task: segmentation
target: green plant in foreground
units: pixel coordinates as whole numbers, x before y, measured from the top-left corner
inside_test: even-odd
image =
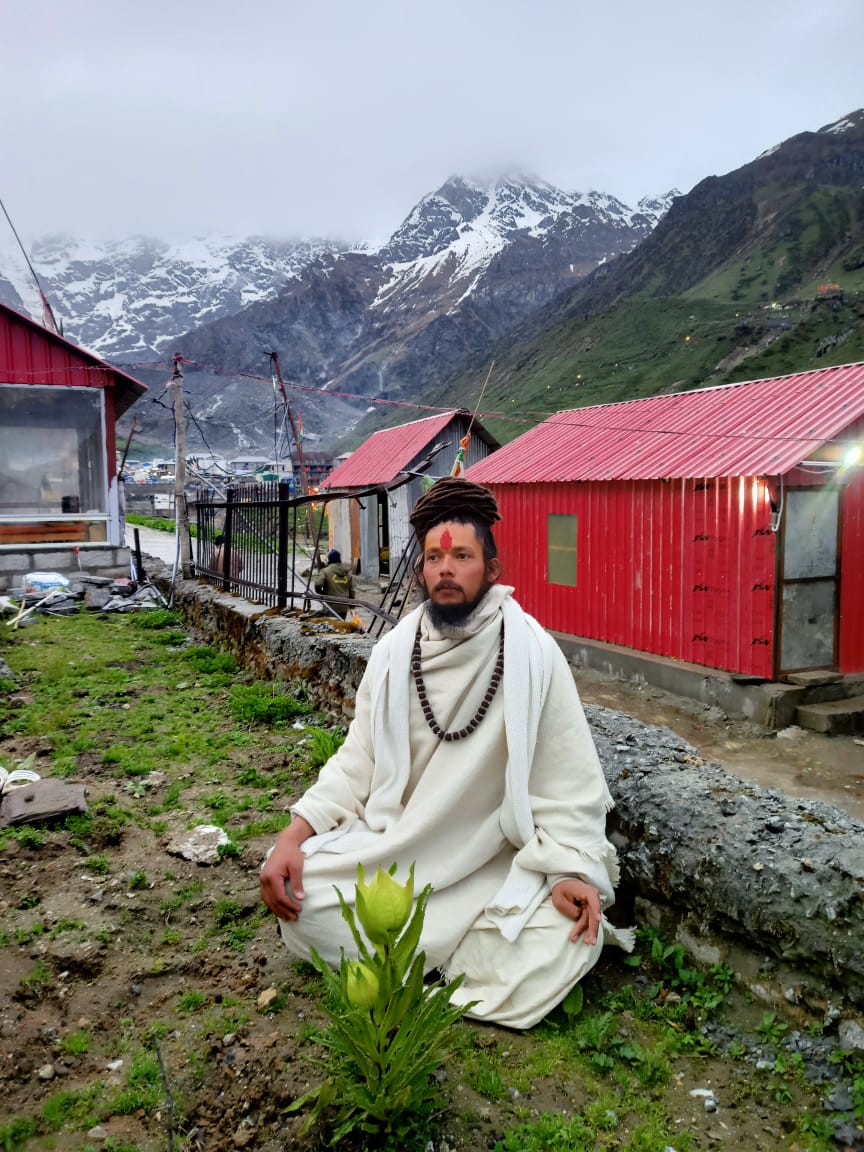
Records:
[[[428,1123],[441,1090],[431,1075],[452,1054],[454,1046],[452,1026],[468,1009],[450,1003],[459,978],[448,986],[423,984],[424,953],[417,951],[431,885],[424,887],[411,914],[414,880],[414,866],[404,887],[395,881],[395,863],[388,873],[380,869],[367,887],[362,867],[357,868],[356,917],[373,948],[369,948],[357,928],[354,911],[337,889],[343,916],[357,945],[359,960],[343,957],[337,975],[313,949],[312,961],[324,979],[330,1025],[317,1039],[329,1052],[325,1082],[290,1105],[291,1112],[313,1104],[304,1132],[321,1120],[328,1126],[330,1147],[337,1145],[353,1133],[365,1133],[375,1138],[383,1149],[400,1149],[415,1141],[420,1130]]]
[[[345,733],[340,729],[330,730],[313,726],[306,726],[305,731],[311,742],[311,749],[309,757],[309,767],[314,768],[323,766],[335,753],[345,740]]]
[[[22,1116],[0,1125],[0,1146],[7,1152],[13,1152],[35,1135],[38,1129],[38,1121],[31,1116]]]
[[[283,722],[292,717],[310,712],[311,708],[309,704],[283,691],[279,685],[257,681],[252,684],[239,684],[232,687],[229,693],[229,709],[231,714],[238,723],[248,725],[257,723],[272,724]]]
[[[784,1034],[788,1029],[788,1025],[778,1019],[775,1013],[766,1011],[763,1015],[757,1028],[758,1033],[762,1040],[767,1043],[780,1043]]]
[[[87,1053],[90,1047],[91,1039],[89,1032],[85,1030],[77,1030],[70,1033],[61,1040],[61,1047],[63,1051],[71,1055],[81,1055]]]

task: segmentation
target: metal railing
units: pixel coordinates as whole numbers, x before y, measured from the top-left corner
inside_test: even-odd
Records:
[[[224,494],[201,490],[190,496],[190,505],[195,507],[196,538],[193,545],[195,573],[253,602],[281,609],[297,605],[310,610],[313,600],[334,608],[362,608],[374,618],[367,631],[378,634],[398,622],[399,612],[413,584],[413,561],[417,546],[410,546],[394,567],[385,590],[377,603],[359,596],[343,597],[328,596],[313,589],[326,545],[327,508],[337,501],[358,500],[390,491],[412,480],[412,475],[404,475],[391,484],[374,486],[361,490],[335,490],[296,496],[287,481],[238,485],[227,488]]]

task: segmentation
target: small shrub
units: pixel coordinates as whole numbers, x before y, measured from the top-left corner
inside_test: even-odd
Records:
[[[47,834],[43,829],[29,825],[23,825],[11,829],[11,835],[22,847],[34,849],[42,847],[45,843],[47,838]]]
[[[190,1013],[197,1011],[207,1002],[208,998],[206,994],[199,991],[193,990],[182,994],[178,997],[177,1006],[179,1012]]]
[[[43,1106],[43,1117],[48,1128],[53,1132],[70,1129],[74,1131],[86,1130],[96,1124],[99,1118],[98,1108],[103,1089],[101,1084],[97,1083],[84,1089],[60,1091],[48,1098]]]
[[[78,1030],[70,1033],[61,1040],[61,1049],[71,1055],[83,1055],[89,1051],[91,1040],[90,1034],[84,1030]]]
[[[231,688],[229,698],[229,708],[232,716],[237,722],[248,726],[254,724],[277,724],[299,715],[308,714],[311,710],[310,705],[287,693],[278,685],[257,681],[250,685],[236,685]]]
[[[591,1152],[597,1145],[595,1134],[579,1116],[571,1117],[544,1113],[537,1119],[507,1133],[502,1141],[495,1142],[494,1152],[550,1152],[559,1150],[571,1152]]]
[[[214,907],[214,918],[217,925],[221,927],[237,921],[241,919],[248,913],[239,902],[231,898],[226,897],[217,901]]]
[[[169,609],[151,609],[135,617],[135,623],[138,628],[145,630],[157,630],[176,627],[184,623],[183,617],[179,612]]]
[[[788,1025],[778,1019],[775,1013],[766,1011],[763,1015],[757,1028],[758,1033],[762,1040],[767,1043],[780,1043],[784,1034],[788,1029]]]
[[[28,975],[21,978],[19,982],[19,992],[22,998],[29,1000],[40,1000],[45,994],[51,981],[51,975],[50,971],[43,961],[39,960],[32,971]]]
[[[335,753],[345,740],[345,733],[340,729],[329,730],[318,727],[306,726],[305,731],[311,741],[311,748],[309,758],[310,767],[315,768],[323,766]]]
[[[387,874],[381,868],[367,887],[361,867],[356,888],[356,913],[338,891],[343,916],[357,945],[359,960],[349,959],[344,955],[337,975],[313,949],[312,960],[324,979],[329,1027],[318,1039],[328,1052],[327,1075],[325,1082],[292,1104],[290,1112],[312,1103],[313,1109],[304,1127],[307,1131],[319,1120],[326,1122],[332,1147],[360,1132],[376,1141],[375,1147],[400,1148],[422,1146],[424,1131],[441,1096],[432,1074],[451,1056],[456,1041],[452,1026],[468,1009],[451,1004],[451,995],[461,982],[459,977],[447,986],[423,984],[424,953],[417,951],[431,884],[422,890],[412,911],[414,865],[405,886],[394,881],[395,864]],[[358,920],[372,947],[360,935]]]
[[[211,647],[198,647],[187,650],[184,654],[186,659],[198,673],[204,675],[217,673],[232,674],[238,672],[238,666],[233,656],[228,653],[220,651]]]
[[[153,1053],[139,1049],[133,1056],[132,1063],[126,1078],[126,1087],[118,1093],[110,1103],[112,1113],[125,1115],[140,1110],[152,1113],[162,1101],[162,1090],[161,1075],[157,1058]]]
[[[25,1117],[18,1117],[4,1124],[0,1124],[0,1147],[7,1152],[14,1152],[32,1138],[38,1130],[38,1123],[34,1118],[27,1116]]]

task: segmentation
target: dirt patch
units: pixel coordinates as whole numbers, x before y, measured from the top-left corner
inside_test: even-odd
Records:
[[[278,819],[315,774],[304,757],[304,715],[297,727],[237,726],[230,717],[230,691],[239,674],[217,672],[208,684],[189,656],[157,647],[135,667],[111,668],[134,675],[158,661],[163,691],[150,709],[153,684],[125,693],[128,711],[113,706],[121,687],[88,683],[89,697],[76,696],[96,657],[63,689],[35,668],[38,652],[21,644],[5,654],[21,680],[17,705],[0,710],[2,759],[18,761],[37,751],[43,776],[62,764],[64,776],[89,788],[90,818],[0,836],[0,1143],[9,1148],[97,1148],[157,1150],[181,1146],[225,1152],[241,1148],[314,1150],[316,1137],[300,1135],[301,1119],[284,1110],[319,1078],[317,1032],[326,1023],[318,974],[288,957],[258,897],[257,871],[275,832],[254,832],[261,821]],[[463,1053],[440,1073],[441,1114],[431,1137],[433,1150],[561,1148],[658,1152],[719,1146],[749,1152],[828,1147],[806,1132],[853,1115],[851,1098],[822,1106],[838,1085],[849,1094],[852,1079],[828,1059],[838,1042],[829,1018],[809,1033],[738,994],[730,976],[721,987],[700,975],[690,990],[676,953],[651,961],[652,942],[645,939],[639,969],[611,949],[584,983],[583,1014],[571,1019],[561,1011],[527,1035],[465,1023]],[[168,853],[169,842],[194,824],[227,826],[233,849],[210,867]],[[81,659],[75,620],[36,624],[26,644],[53,645],[59,670]],[[119,621],[112,646],[144,644],[129,621]],[[33,713],[49,686],[60,725]],[[591,1125],[591,1143],[575,1135],[577,1120]],[[649,722],[662,722],[659,701],[651,699]],[[277,995],[265,1008],[258,1002],[272,988]]]

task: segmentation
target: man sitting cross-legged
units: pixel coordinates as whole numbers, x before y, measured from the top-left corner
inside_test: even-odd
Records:
[[[429,968],[441,968],[446,978],[465,977],[453,1001],[476,1001],[471,1016],[516,1028],[529,1028],[551,1010],[597,961],[604,940],[632,949],[632,931],[613,928],[602,913],[613,901],[617,870],[616,852],[605,836],[605,817],[612,804],[569,666],[556,643],[512,598],[513,589],[499,583],[501,567],[490,526],[501,517],[489,490],[464,479],[444,478],[418,500],[411,519],[422,550],[420,578],[429,598],[376,644],[357,692],[355,716],[343,745],[322,769],[318,780],[292,808],[293,822],[280,836],[261,872],[262,899],[279,918],[283,941],[297,956],[308,957],[311,946],[336,967],[343,947],[350,954],[355,947],[340,912],[336,888],[352,901],[359,863],[369,875],[396,862],[403,880],[414,861],[416,889],[432,884],[420,945]]]

